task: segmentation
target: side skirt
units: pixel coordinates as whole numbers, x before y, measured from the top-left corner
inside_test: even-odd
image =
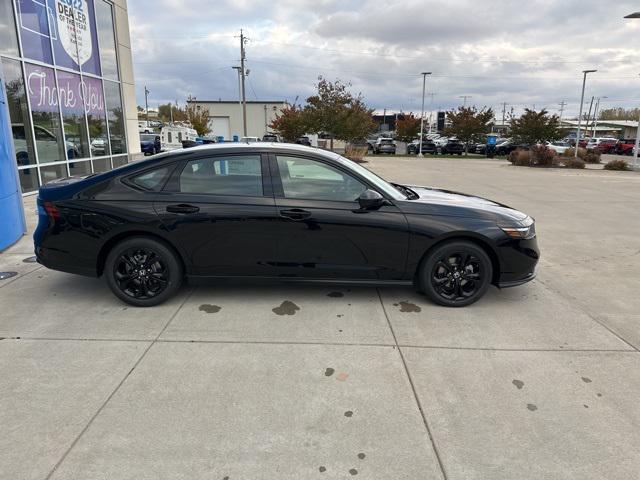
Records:
[[[359,279],[312,278],[282,277],[246,276],[209,276],[187,275],[188,282],[193,285],[200,285],[214,283],[282,283],[307,284],[355,285],[370,286],[412,286],[414,283],[410,280],[393,280]]]

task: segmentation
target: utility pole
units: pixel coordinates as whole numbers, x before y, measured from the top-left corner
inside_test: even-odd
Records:
[[[426,76],[431,74],[433,72],[422,72],[421,75],[423,76],[422,99],[421,117],[420,128],[420,137],[419,152],[418,156],[423,158],[422,149],[423,140],[424,122],[424,110],[425,98]]]
[[[243,31],[241,28],[240,35],[241,63],[240,69],[241,81],[242,113],[243,111],[243,134],[246,138],[247,134],[247,125],[246,102],[245,77],[247,75],[245,67],[245,42],[248,41],[243,35]]]
[[[467,99],[472,98],[470,95],[463,95],[458,97],[463,99],[463,108],[464,106],[465,108]]]
[[[594,112],[594,120],[592,133],[592,137],[596,137],[596,132],[598,120],[598,116],[599,110],[600,100],[608,98],[607,96],[602,96],[604,97],[598,97],[597,99],[596,106]]]
[[[507,103],[503,101],[502,106],[503,106],[502,111],[502,125],[503,129],[505,127],[506,117],[506,109]]]
[[[173,109],[172,105],[173,105],[170,101],[169,106],[170,104],[170,123],[173,124]]]
[[[588,132],[589,128],[589,123],[591,119],[591,112],[593,105],[594,100],[594,96],[592,96],[588,113],[586,121],[585,134]]]
[[[561,125],[563,114],[564,108],[566,105],[566,103],[563,99],[563,101],[559,103],[560,109],[559,122]]]
[[[147,128],[148,126],[149,118],[148,99],[148,95],[150,92],[145,85],[144,89],[145,97],[145,104],[146,116]]]
[[[582,114],[583,108],[585,87],[586,83],[586,78],[588,73],[594,73],[598,71],[594,69],[592,70],[583,70],[583,78],[582,91],[580,105],[578,120],[578,124],[576,138],[576,143],[574,151],[574,157],[577,158],[578,156],[578,152],[580,139],[581,121]]]

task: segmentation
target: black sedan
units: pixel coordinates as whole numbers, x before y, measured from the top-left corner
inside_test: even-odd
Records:
[[[385,285],[415,285],[437,304],[462,307],[478,300],[492,284],[502,287],[518,285],[533,279],[539,254],[533,220],[524,213],[482,198],[437,189],[388,183],[358,164],[332,153],[295,144],[215,144],[165,153],[100,174],[58,180],[40,187],[38,199],[39,224],[33,238],[38,262],[51,269],[92,276],[104,276],[117,298],[136,306],[155,306],[175,294],[186,277],[190,280],[233,277],[287,281]]]
[[[436,146],[434,142],[430,140],[425,139],[422,143],[422,154],[436,154]],[[420,153],[420,142],[421,141],[417,140],[412,142],[407,145],[407,154],[416,154]]]

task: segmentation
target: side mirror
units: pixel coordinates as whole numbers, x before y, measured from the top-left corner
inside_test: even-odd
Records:
[[[366,210],[372,210],[377,209],[388,203],[386,200],[378,191],[367,189],[358,197],[358,201],[361,209]]]

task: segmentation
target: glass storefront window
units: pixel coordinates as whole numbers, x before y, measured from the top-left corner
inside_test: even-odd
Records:
[[[125,154],[125,156],[119,156],[113,157],[113,168],[116,168],[120,166],[124,165],[128,163],[128,158]]]
[[[62,114],[67,150],[68,160],[90,157],[89,142],[85,113],[85,103],[84,98],[85,94],[80,75],[70,73],[59,70],[57,73],[58,77],[58,87],[60,107]]]
[[[111,150],[113,154],[117,154],[126,153],[126,142],[124,126],[124,119],[120,89],[120,84],[104,80],[105,96],[109,126],[109,130]]]
[[[69,163],[69,171],[71,176],[78,175],[87,175],[91,173],[91,161],[81,161],[79,162],[75,162]]]
[[[2,63],[5,77],[6,91],[8,102],[14,145],[16,153],[16,158],[18,166],[32,165],[36,163],[34,146],[32,137],[31,122],[24,85],[23,76],[20,62],[3,58]]]
[[[19,56],[18,43],[16,32],[16,27],[14,21],[14,15],[11,1],[0,1],[0,55],[12,55]]]
[[[54,69],[29,64],[25,64],[26,86],[30,101],[36,148],[39,164],[61,161],[66,159],[65,150],[58,106],[58,97],[55,82]],[[71,150],[72,145],[68,145]]]
[[[111,170],[111,162],[109,158],[105,158],[103,159],[99,159],[93,160],[93,164],[94,172],[95,173],[103,172]]]
[[[107,121],[105,104],[102,86],[102,81],[89,77],[84,76],[83,79],[83,97],[89,128],[89,132],[91,156],[96,157],[108,155],[111,153],[107,132]]]
[[[103,0],[95,0],[96,19],[101,63],[103,76],[115,80],[119,79],[118,73],[116,51],[116,46],[114,32],[114,24],[112,7]]]
[[[108,0],[0,0],[0,55],[5,78],[9,111],[21,187],[25,193],[37,190],[40,185],[68,175],[84,175],[94,172],[103,172],[128,163],[126,125],[119,73],[114,4]]]
[[[61,163],[63,164],[52,165],[44,167],[40,167],[40,172],[43,185],[59,178],[63,178],[68,176],[66,163]]]
[[[27,169],[22,169],[18,170],[19,174],[19,178],[23,194],[35,191],[39,188],[39,184],[37,168],[31,168]]]
[[[24,57],[45,63],[52,64],[53,60],[51,48],[51,41],[49,33],[49,22],[52,16],[52,11],[48,9],[44,2],[32,0],[17,0],[16,3],[18,14],[17,22],[19,27]],[[54,37],[58,36],[54,30]]]

